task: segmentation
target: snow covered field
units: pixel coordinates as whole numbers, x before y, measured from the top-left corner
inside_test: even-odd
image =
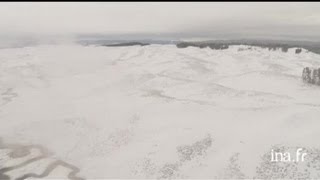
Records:
[[[43,178],[84,178],[88,179],[109,178],[251,178],[320,178],[320,142],[315,138],[320,137],[320,87],[304,84],[300,78],[304,66],[320,67],[320,55],[303,50],[300,54],[295,54],[295,48],[291,48],[288,52],[277,51],[245,46],[232,46],[228,49],[222,50],[201,49],[192,47],[180,49],[173,45],[160,45],[121,47],[103,47],[72,45],[45,45],[36,47],[1,49],[0,54],[0,178],[19,178],[28,173],[41,174],[47,169],[53,170],[43,174]],[[305,162],[270,162],[270,149],[294,150],[298,147],[304,148],[308,153]],[[41,156],[31,162],[16,167],[26,160]],[[8,170],[4,167],[15,167]]]

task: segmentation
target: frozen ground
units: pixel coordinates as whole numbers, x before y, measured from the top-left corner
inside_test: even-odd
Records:
[[[179,49],[172,45],[160,45],[124,47],[101,47],[73,45],[54,45],[23,48],[0,49],[0,179],[19,178],[23,179],[32,177],[81,179],[114,178],[294,178],[320,178],[320,142],[315,138],[320,137],[320,87],[304,84],[301,79],[302,68],[306,66],[320,67],[320,56],[304,50],[299,54],[295,54],[295,48],[291,48],[287,53],[246,46],[233,46],[225,50],[217,50],[194,48]],[[270,149],[293,150],[297,147],[306,148],[308,155],[305,162],[296,163],[270,162]]]

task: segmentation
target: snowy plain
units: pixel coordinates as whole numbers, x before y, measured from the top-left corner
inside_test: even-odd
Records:
[[[301,76],[303,67],[320,67],[320,55],[304,50],[299,54],[295,54],[295,48],[290,48],[288,52],[274,51],[257,47],[243,46],[231,46],[227,49],[221,50],[192,47],[179,49],[174,45],[159,45],[120,47],[87,46],[75,45],[43,45],[33,47],[0,49],[0,177],[18,178],[28,173],[41,174],[49,164],[57,160],[68,163],[77,169],[77,176],[88,179],[167,178],[223,178],[232,179],[255,178],[265,179],[276,178],[320,178],[320,142],[315,138],[320,137],[320,110],[320,87],[302,83]],[[291,150],[299,146],[308,150],[307,161],[302,163],[271,163],[269,159],[270,149],[275,148]],[[16,165],[41,153],[38,146],[30,146],[28,150],[18,151],[27,145],[38,145],[48,150],[43,158],[15,169],[1,173],[1,168]],[[64,165],[50,173],[46,178],[76,178],[68,176],[70,169]]]

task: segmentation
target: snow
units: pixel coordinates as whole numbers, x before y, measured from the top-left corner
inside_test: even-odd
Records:
[[[320,67],[320,56],[303,49],[300,54],[295,54],[295,47],[285,52],[246,46],[233,46],[224,50],[191,47],[180,49],[173,45],[160,45],[121,47],[106,47],[71,45],[44,45],[32,47],[5,49],[0,49],[0,136],[3,142],[24,145],[36,144],[49,150],[52,154],[48,155],[41,161],[29,165],[4,174],[11,176],[23,175],[27,172],[42,173],[45,165],[56,159],[72,164],[80,170],[78,176],[90,179],[105,178],[238,178],[268,177],[283,178],[297,177],[292,167],[288,167],[285,174],[273,171],[263,172],[256,170],[278,165],[267,163],[262,157],[274,146],[287,148],[300,147],[316,152],[320,145],[314,138],[319,136],[320,96],[320,87],[304,84],[301,79],[302,67]],[[19,159],[8,157],[8,149],[0,150],[0,167],[18,163]],[[60,167],[49,175],[53,178],[59,178],[70,171]],[[302,166],[310,172],[309,178],[320,178],[320,174],[312,167]],[[312,163],[315,167],[320,167],[320,161]]]

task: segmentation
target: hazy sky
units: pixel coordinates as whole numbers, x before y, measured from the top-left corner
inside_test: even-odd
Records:
[[[216,35],[235,35],[280,36],[284,35],[296,37],[300,36],[305,37],[315,36],[320,37],[320,3],[304,3],[300,2],[294,3],[284,2],[280,3],[272,2],[241,3],[229,2],[224,3],[220,2],[201,2],[197,3],[193,2],[184,3],[162,2],[144,3],[140,2],[130,3],[126,2],[118,3],[97,3],[80,2],[72,3],[42,2],[24,3],[20,2],[10,3],[0,3],[0,33],[19,33],[53,34],[86,33],[117,34],[153,34],[192,37],[212,37]]]

